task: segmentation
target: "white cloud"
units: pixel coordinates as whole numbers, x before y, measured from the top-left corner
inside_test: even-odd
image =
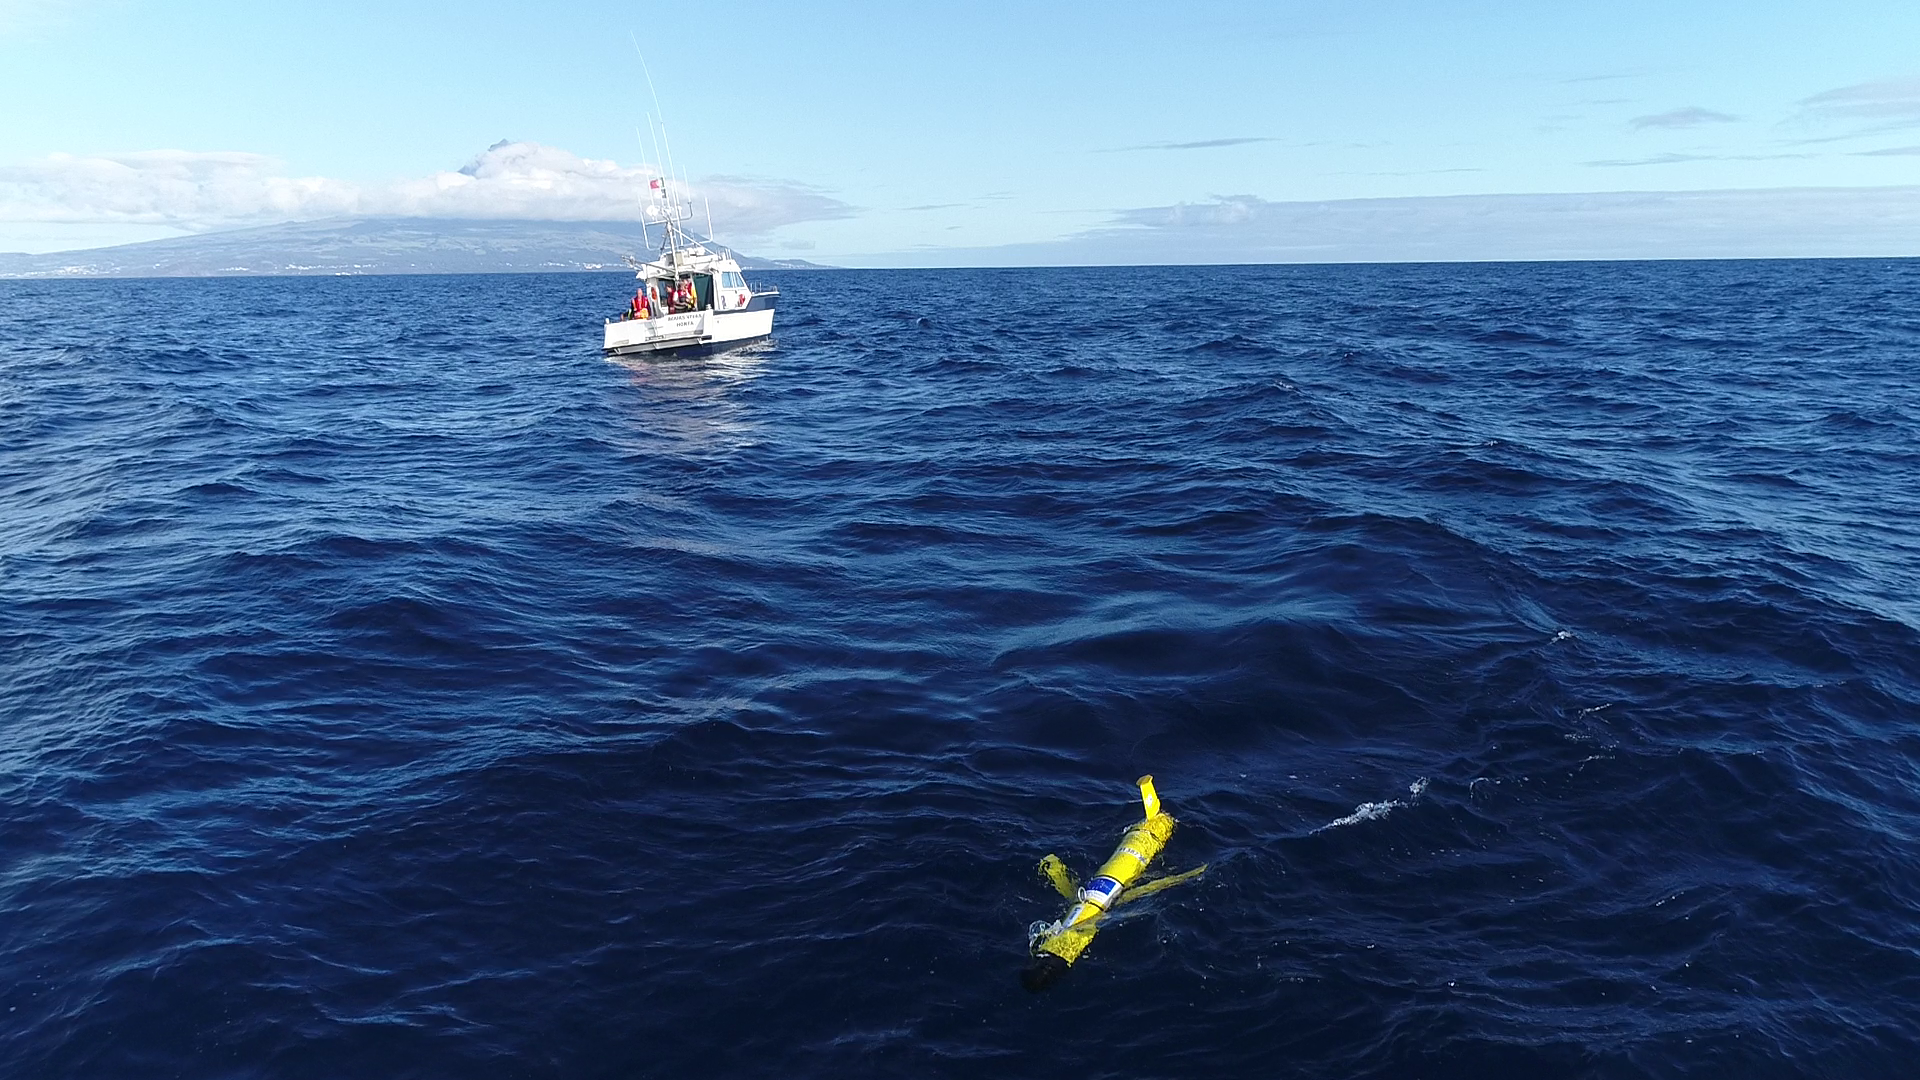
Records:
[[[1875,132],[1920,126],[1920,78],[1872,81],[1829,90],[1804,99],[1800,103],[1807,117],[1816,121],[1839,122],[1867,122]]]
[[[1659,128],[1687,128],[1713,123],[1729,123],[1738,121],[1740,117],[1696,106],[1688,106],[1661,113],[1636,117],[1628,122],[1636,129]]]
[[[713,176],[694,186],[695,194],[710,199],[715,228],[724,235],[762,236],[783,225],[805,221],[832,220],[855,216],[857,209],[814,188],[792,182],[728,176]]]
[[[1198,226],[1234,226],[1250,221],[1271,203],[1251,195],[1217,196],[1210,202],[1197,204],[1183,203],[1171,206],[1124,211],[1120,216],[1122,223],[1159,228],[1174,228]]]
[[[167,225],[195,231],[263,223],[347,216],[638,222],[654,169],[586,158],[536,143],[503,141],[486,150],[463,168],[381,185],[362,185],[325,177],[290,177],[276,160],[250,153],[165,150],[94,156],[56,154],[31,164],[0,168],[0,222]],[[697,207],[710,200],[716,227],[729,236],[759,237],[790,223],[849,216],[853,208],[817,190],[787,182],[721,177],[691,186]]]
[[[1760,154],[1711,154],[1665,153],[1643,158],[1627,159],[1606,159],[1583,162],[1587,167],[1635,167],[1717,161],[1757,161],[1798,160],[1810,158],[1815,155],[1805,152],[1784,152]]]
[[[80,6],[80,0],[0,0],[0,40],[31,37],[45,31],[60,27],[74,13],[73,9]]]
[[[1117,213],[1113,224],[1051,242],[939,252],[941,265],[1034,265],[1715,258],[1920,255],[1920,187],[1888,187],[1456,196],[1276,203],[1249,195],[1216,198],[1210,202],[1134,209]],[[893,253],[852,260],[864,265],[928,265],[928,253]]]
[[[1189,150],[1222,148],[1261,143],[1282,141],[1274,137],[1260,136],[1258,137],[1232,137],[1183,142],[1160,142],[1113,148],[1099,152],[1122,152],[1156,150]]]
[[[361,197],[354,185],[323,179],[281,177],[271,159],[247,153],[206,153],[160,150],[114,155],[84,157],[58,153],[31,165],[0,168],[0,220],[89,224],[127,223],[173,225],[193,229],[267,220],[330,216],[350,212]]]

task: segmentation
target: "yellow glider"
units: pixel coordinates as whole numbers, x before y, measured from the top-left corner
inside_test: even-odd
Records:
[[[1076,886],[1069,871],[1057,856],[1050,854],[1040,862],[1040,873],[1072,906],[1059,922],[1035,925],[1031,940],[1031,962],[1021,975],[1022,986],[1034,993],[1045,989],[1059,979],[1086,949],[1097,932],[1100,918],[1119,905],[1195,878],[1207,869],[1205,865],[1178,875],[1140,882],[1140,877],[1164,848],[1175,828],[1175,819],[1162,808],[1150,775],[1138,779],[1144,810],[1143,820],[1126,831],[1114,853],[1084,886]]]

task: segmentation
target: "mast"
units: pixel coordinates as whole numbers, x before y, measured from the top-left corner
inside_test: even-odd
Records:
[[[690,201],[683,211],[674,203],[673,186],[676,178],[671,146],[657,92],[650,71],[635,35],[630,30],[629,37],[641,65],[654,107],[654,114],[649,114],[649,129],[656,141],[656,161],[660,169],[656,179],[663,207],[663,233],[662,262],[678,269],[680,249],[691,244],[679,224],[693,216]],[[654,119],[656,114],[659,122],[656,129]]]
[[[654,197],[647,216],[657,215],[663,230],[662,247],[663,261],[670,265],[678,265],[678,254],[683,248],[692,246],[692,242],[681,225],[693,216],[690,202],[684,205],[679,202],[674,177],[664,170],[649,181],[649,194]]]

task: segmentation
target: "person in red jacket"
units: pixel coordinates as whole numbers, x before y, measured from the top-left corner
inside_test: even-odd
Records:
[[[645,287],[637,290],[629,305],[628,318],[634,320],[643,320],[652,317]]]

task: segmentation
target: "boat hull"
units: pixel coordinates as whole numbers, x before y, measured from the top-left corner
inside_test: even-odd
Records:
[[[730,311],[709,310],[663,316],[655,319],[611,321],[604,324],[603,352],[610,356],[676,352],[695,349],[718,349],[748,342],[771,335],[774,313],[773,297],[756,295],[746,307]]]

